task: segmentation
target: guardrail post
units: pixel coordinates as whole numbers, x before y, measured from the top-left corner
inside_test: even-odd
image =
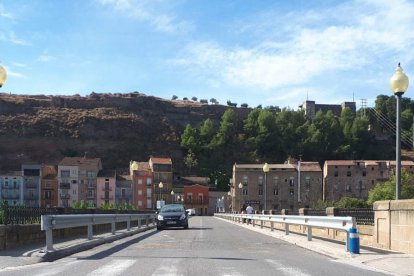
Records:
[[[114,236],[115,233],[115,227],[116,229],[115,225],[115,221],[114,220],[111,224],[111,231]]]
[[[289,224],[287,223],[285,223],[285,234],[288,235],[289,235]]]
[[[272,220],[270,223],[271,227],[271,231],[274,231],[274,223]]]
[[[308,226],[307,227],[307,237],[308,241],[311,241],[312,239],[312,227]]]
[[[87,237],[90,241],[93,237],[93,226],[92,224],[88,224],[87,229]]]
[[[260,227],[262,230],[263,226],[263,220],[259,221],[261,222],[261,227]]]
[[[146,218],[146,226],[148,229],[149,225],[149,214]]]
[[[54,251],[53,244],[53,230],[51,229],[47,229],[46,232],[46,250],[49,251]]]
[[[129,216],[127,220],[127,231],[130,231],[130,225],[131,217]]]
[[[141,222],[142,219],[139,215],[138,222],[138,229],[142,228],[141,227],[141,224],[142,220]]]

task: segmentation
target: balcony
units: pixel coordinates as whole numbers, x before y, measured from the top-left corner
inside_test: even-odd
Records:
[[[54,200],[54,196],[53,195],[48,197],[43,195],[42,198],[42,200]]]
[[[8,185],[2,184],[2,189],[7,190],[18,190],[20,189],[20,185],[14,185],[16,186],[12,185]]]
[[[101,196],[101,200],[113,200],[113,196],[107,196],[109,197]]]
[[[60,198],[63,199],[69,199],[70,197],[70,195],[68,194],[60,194]]]
[[[17,194],[2,194],[1,197],[3,199],[19,199],[19,195]]]
[[[38,200],[39,198],[39,196],[37,195],[32,194],[34,195],[27,195],[23,198],[26,200]]]
[[[102,190],[102,191],[106,192],[104,191],[111,191],[114,189],[111,187],[103,187]]]
[[[88,199],[95,199],[96,198],[96,194],[89,194],[85,197]]]
[[[59,189],[70,189],[70,183],[60,183],[59,187],[61,188]]]
[[[38,183],[30,182],[26,182],[28,183],[25,183],[26,188],[37,188],[38,187]]]
[[[96,189],[96,184],[88,184],[87,187],[89,189]]]

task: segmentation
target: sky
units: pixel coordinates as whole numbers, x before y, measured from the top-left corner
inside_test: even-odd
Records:
[[[85,96],[91,93],[127,93],[136,91],[148,95],[169,99],[174,95],[179,98],[216,99],[223,105],[228,101],[253,107],[260,105],[286,107],[296,110],[306,99],[322,104],[339,104],[345,101],[355,101],[359,109],[363,98],[369,106],[374,106],[377,95],[391,95],[389,80],[399,62],[409,78],[414,77],[414,1],[394,0],[317,1],[307,0],[61,0],[0,0],[0,64],[7,70],[8,78],[0,92],[16,94],[71,95],[78,94]],[[414,89],[409,87],[404,96],[414,98]]]

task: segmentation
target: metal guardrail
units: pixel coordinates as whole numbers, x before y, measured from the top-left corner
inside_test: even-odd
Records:
[[[261,215],[239,214],[216,213],[215,216],[241,223],[247,220],[251,220],[254,227],[258,220],[262,229],[265,222],[269,222],[271,231],[274,231],[274,223],[283,223],[284,225],[286,235],[289,235],[289,225],[301,225],[307,227],[307,236],[308,242],[312,240],[312,227],[320,228],[324,228],[333,229],[344,231],[347,233],[346,246],[347,252],[349,248],[348,244],[349,236],[349,228],[356,228],[356,221],[354,217],[339,217],[317,216],[306,216],[284,215]]]
[[[114,236],[115,233],[115,224],[118,222],[127,222],[127,231],[131,231],[131,221],[138,221],[138,230],[142,225],[142,220],[146,220],[146,227],[149,227],[150,223],[154,224],[156,215],[154,214],[96,214],[92,215],[41,215],[41,230],[46,232],[46,251],[53,251],[53,230],[83,226],[87,226],[87,237],[90,241],[93,237],[93,225],[106,224],[111,224],[111,231]]]

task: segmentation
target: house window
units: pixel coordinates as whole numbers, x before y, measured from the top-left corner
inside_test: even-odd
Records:
[[[278,185],[278,177],[276,176],[274,177],[273,178],[273,185],[276,186]]]
[[[351,171],[347,171],[347,177],[351,177]]]
[[[142,206],[143,204],[144,203],[140,200],[138,200],[138,206]]]
[[[244,185],[248,185],[248,177],[247,176],[243,176],[242,180],[243,184]]]
[[[151,186],[152,184],[152,178],[147,178],[147,186]]]
[[[151,197],[152,195],[152,189],[151,188],[147,188],[147,197]]]
[[[258,194],[259,196],[263,195],[263,190],[261,189],[258,190]]]
[[[290,189],[289,191],[289,195],[292,196],[294,195],[294,189]]]
[[[346,187],[346,191],[349,191],[350,192],[352,188],[351,189],[351,185],[348,184]]]
[[[289,180],[289,184],[292,188],[294,185],[294,179],[292,176]]]
[[[277,196],[278,194],[278,189],[274,189],[273,191],[273,195]]]
[[[362,174],[362,176],[366,176],[366,171],[363,171]]]
[[[142,185],[143,182],[142,179],[138,179],[138,185]]]
[[[306,177],[305,182],[305,187],[308,191],[309,190],[311,185],[310,180],[310,178],[308,177]]]
[[[64,177],[70,177],[70,171],[68,170],[61,170],[61,175],[62,179]]]
[[[138,191],[138,195],[142,195],[142,190],[140,188]]]
[[[338,171],[334,171],[334,177],[338,177],[339,173],[338,175]]]
[[[243,195],[248,195],[248,189],[243,189]]]
[[[149,197],[147,200],[147,204],[146,208],[152,208],[152,201]]]
[[[263,185],[263,176],[258,176],[258,185]]]

